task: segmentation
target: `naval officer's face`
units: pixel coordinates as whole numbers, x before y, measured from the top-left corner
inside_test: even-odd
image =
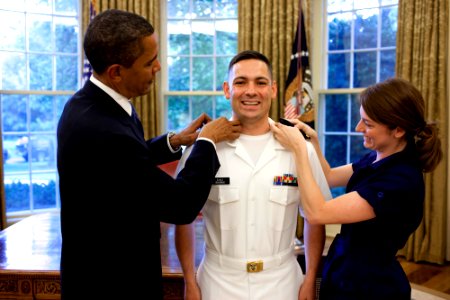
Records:
[[[272,79],[267,65],[262,61],[255,59],[248,59],[237,62],[232,68],[229,73],[228,82],[224,82],[224,92],[227,99],[231,99],[232,110],[235,116],[241,121],[259,119],[267,119],[272,100],[275,99],[277,91],[276,84]]]

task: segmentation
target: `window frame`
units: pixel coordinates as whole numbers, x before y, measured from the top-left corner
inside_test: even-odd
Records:
[[[186,97],[194,96],[223,97],[224,95],[223,90],[209,91],[202,90],[180,91],[169,91],[169,82],[168,73],[169,69],[167,61],[168,59],[168,50],[166,42],[168,38],[167,26],[168,22],[167,13],[167,2],[165,1],[161,3],[160,10],[161,15],[160,40],[160,49],[159,53],[161,69],[157,76],[160,83],[160,87],[158,90],[158,98],[160,102],[161,112],[160,127],[162,132],[166,132],[173,129],[168,128],[168,115],[169,111],[168,106],[168,97],[173,96],[188,96]],[[196,116],[192,116],[192,102],[189,100],[189,115],[192,121]],[[212,58],[220,57],[214,54]],[[239,18],[236,15],[236,20]]]
[[[34,90],[28,89],[12,90],[0,89],[0,97],[13,95],[34,96],[64,96],[68,98],[74,94],[79,89],[82,84],[83,56],[82,41],[82,0],[76,0],[77,10],[77,14],[76,19],[78,23],[77,56],[77,70],[80,70],[77,79],[77,85],[76,90],[56,90],[56,79],[55,69],[52,69],[52,90]],[[30,204],[30,209],[11,212],[7,212],[5,207],[4,208],[6,219],[6,227],[18,222],[25,218],[35,214],[50,212],[59,211],[60,207],[59,182],[56,154],[57,145],[55,143],[53,152],[54,162],[54,167],[44,172],[47,173],[55,173],[55,188],[56,206],[52,208],[34,208],[34,202]],[[30,120],[27,115],[25,135],[30,136],[43,135],[51,135],[57,144],[56,135],[58,119],[55,119],[54,130],[37,131],[35,135],[30,128]],[[53,11],[50,13],[42,13],[52,18],[65,17],[66,15]],[[32,174],[42,173],[32,168],[29,163],[28,168],[28,176],[31,180]],[[33,202],[33,181],[30,181],[30,185],[29,190],[30,194],[29,201]],[[53,56],[58,55],[59,51],[55,49],[47,53]],[[26,46],[24,54],[34,53],[37,51],[30,51]],[[2,128],[2,139],[10,134],[3,134]],[[55,107],[56,98],[53,101],[53,107]],[[3,174],[6,175],[4,165],[3,166]],[[5,193],[5,205],[8,200]],[[25,23],[28,24],[28,18],[25,18]],[[26,87],[30,88],[28,83]],[[5,176],[4,177],[4,186],[5,184]],[[28,69],[26,74],[29,74]],[[26,81],[29,82],[29,77]]]
[[[315,114],[315,119],[319,122],[315,122],[320,144],[324,146],[325,140],[325,121],[324,112],[325,114],[324,100],[327,95],[336,95],[345,94],[352,95],[361,93],[366,88],[327,88],[327,83],[328,69],[327,58],[328,52],[326,40],[328,39],[327,22],[327,0],[323,0],[319,1],[313,1],[313,15],[318,17],[313,18],[311,36],[319,36],[323,38],[312,39],[310,55],[311,61],[313,95],[314,95],[316,109]],[[377,56],[379,56],[380,48],[377,47]],[[377,72],[377,82],[379,79],[379,72]],[[349,77],[353,78],[352,70]],[[350,52],[358,52],[351,49]]]
[[[325,131],[325,98],[329,95],[348,95],[350,96],[359,94],[366,88],[327,88],[328,70],[328,29],[327,0],[320,1],[313,1],[312,5],[312,9],[314,17],[311,32],[311,37],[323,37],[321,38],[312,38],[310,57],[311,61],[312,83],[315,109],[315,125],[322,151],[326,158],[325,145],[325,137],[329,133]],[[326,225],[326,235],[333,237],[340,232],[341,224]],[[351,163],[350,158],[350,146],[346,151],[346,163]],[[351,82],[350,86],[353,86],[353,70],[351,70],[350,77]],[[346,134],[348,142],[348,137],[355,134],[354,131]],[[379,82],[379,67],[376,76],[376,81]],[[380,49],[377,45],[377,57],[379,57]],[[357,52],[352,48],[349,53]],[[377,59],[377,65],[380,63]]]

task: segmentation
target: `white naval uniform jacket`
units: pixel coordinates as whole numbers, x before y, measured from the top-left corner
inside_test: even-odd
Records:
[[[217,152],[221,166],[216,176],[216,182],[212,187],[207,201],[202,211],[204,222],[205,255],[197,273],[197,279],[201,289],[203,300],[228,300],[297,299],[303,275],[293,252],[300,200],[300,194],[297,186],[275,185],[275,177],[290,174],[297,177],[294,156],[271,135],[256,164],[256,166],[239,139],[231,142],[223,142],[216,144]],[[326,199],[330,199],[331,195],[317,155],[311,143],[307,142],[307,148],[313,174]],[[263,260],[263,272],[247,273],[245,262]],[[185,151],[179,164],[183,164],[189,151]],[[280,256],[279,265],[273,266],[273,259]],[[264,268],[265,260],[272,261],[270,268]]]

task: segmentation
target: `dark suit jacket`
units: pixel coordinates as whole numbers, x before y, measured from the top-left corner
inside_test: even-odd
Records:
[[[181,153],[174,154],[168,149],[166,135],[145,141],[140,122],[136,123],[111,97],[89,81],[66,104],[58,125],[58,166],[61,201],[61,224],[62,242],[61,267],[62,299],[162,299],[160,244],[160,221],[177,224],[189,223],[193,221],[206,201],[215,175],[220,165],[213,145],[206,141],[197,141],[186,166],[175,180],[156,166],[180,158]],[[147,295],[150,289],[155,290],[152,296]]]

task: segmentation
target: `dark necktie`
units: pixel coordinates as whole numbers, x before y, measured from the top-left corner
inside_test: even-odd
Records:
[[[143,138],[144,134],[142,124],[133,105],[131,105],[132,109],[131,117],[134,123],[139,130]]]
[[[134,123],[139,124],[140,122],[137,114],[135,109],[133,105],[132,106],[131,105],[132,109],[131,117]]]

